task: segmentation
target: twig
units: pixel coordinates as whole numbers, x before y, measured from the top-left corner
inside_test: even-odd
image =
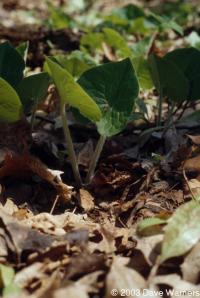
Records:
[[[183,176],[189,190],[191,194],[193,199],[196,201],[196,199],[189,184],[189,182],[185,172],[185,170],[183,167]]]
[[[50,214],[53,214],[54,210],[59,198],[59,195],[57,195],[52,206],[51,211],[50,209]]]
[[[91,161],[88,172],[86,178],[86,183],[89,183],[91,180],[94,174],[95,169],[99,158],[101,153],[106,140],[106,137],[104,136],[100,136],[99,140],[97,144],[96,148]]]

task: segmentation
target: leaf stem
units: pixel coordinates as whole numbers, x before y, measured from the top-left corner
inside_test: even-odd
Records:
[[[33,110],[31,116],[30,127],[31,125],[31,134],[33,132],[35,119],[36,117],[35,118],[36,114],[37,106],[38,102],[37,101],[34,105]]]
[[[76,157],[72,140],[69,128],[66,113],[66,105],[61,103],[60,112],[62,123],[65,140],[67,144],[68,148],[68,152],[69,158],[72,168],[75,180],[78,187],[79,187],[83,184],[82,183]]]
[[[158,105],[158,113],[157,126],[161,126],[162,115],[162,111],[163,97],[163,92],[161,87],[160,91]]]
[[[91,180],[94,175],[94,172],[98,161],[104,145],[106,140],[106,137],[104,136],[100,136],[99,140],[96,147],[95,151],[90,163],[88,172],[86,178],[86,183],[90,183]]]
[[[173,122],[173,113],[175,106],[175,102],[172,102],[170,106],[169,107],[167,120],[165,125],[164,128],[162,136],[164,136],[168,129],[172,126]]]

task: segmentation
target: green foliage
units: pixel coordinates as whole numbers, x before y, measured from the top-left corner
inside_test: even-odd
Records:
[[[13,47],[7,42],[0,44],[0,77],[1,77],[14,87],[15,87],[19,84],[23,77],[23,72],[25,68],[25,63],[23,59],[16,49]]]
[[[74,79],[70,73],[59,65],[48,58],[46,58],[47,63],[51,73],[51,75],[58,90],[60,97],[61,100],[61,104],[69,104],[69,105],[78,109],[82,115],[91,120],[95,122],[101,119],[101,112],[98,106],[93,100],[81,87],[78,83],[76,83]]]
[[[129,32],[130,33],[140,34],[145,36],[147,37],[151,34],[157,31],[158,29],[155,23],[154,23],[147,18],[145,17],[138,17],[138,18],[134,20],[130,23]]]
[[[85,48],[90,49],[88,50],[92,53],[93,51],[102,50],[102,44],[105,43],[113,49],[114,49],[116,53],[119,57],[124,58],[131,55],[133,53],[132,52],[124,38],[115,30],[110,28],[104,28],[103,27],[102,32],[99,32],[89,33],[83,36],[81,40],[81,45]]]
[[[161,11],[158,13],[162,14],[161,13],[166,15],[171,19],[173,19],[177,21],[182,26],[187,24],[187,22],[191,19],[195,19],[196,15],[198,14],[198,10],[196,10],[194,9],[195,1],[194,3],[191,1],[177,1],[171,2],[173,1],[167,1],[162,7]]]
[[[146,12],[141,8],[133,4],[130,4],[123,7],[115,9],[112,12],[109,16],[106,16],[105,20],[107,21],[106,26],[110,21],[110,26],[113,25],[115,29],[119,29],[120,27],[126,30],[127,32],[132,33],[142,34],[146,35],[159,30],[160,32],[171,29],[178,33],[182,35],[183,31],[182,27],[173,20],[173,19],[166,16],[162,16],[158,14],[152,12]]]
[[[153,88],[153,83],[150,71],[149,65],[147,61],[143,56],[139,56],[132,59],[132,61],[133,65],[137,75],[140,86],[143,90],[147,90]]]
[[[114,9],[112,14],[117,16],[121,18],[122,19],[126,20],[130,20],[130,21],[137,18],[145,16],[145,14],[142,8],[141,8],[136,5],[132,4],[129,4],[122,7],[115,9]]]
[[[198,110],[196,111],[191,113],[181,118],[179,122],[188,122],[199,121],[200,119],[200,111]]]
[[[116,31],[110,28],[105,28],[103,29],[104,37],[104,41],[111,47],[116,50],[116,51],[119,56],[120,57],[124,58],[130,56],[131,54],[131,50],[128,46],[127,43],[123,37]]]
[[[184,49],[179,49],[172,51],[165,55],[165,58],[172,62],[182,71],[189,83],[189,86],[186,98],[188,100],[192,100],[192,101],[200,99],[200,66],[199,68],[200,62],[200,51],[194,48],[182,48]]]
[[[81,46],[88,49],[92,52],[95,50],[95,51],[100,48],[101,48],[104,37],[103,33],[95,32],[90,32],[84,35],[83,35],[80,41]]]
[[[4,79],[0,78],[0,122],[14,122],[18,121],[21,117],[22,111],[22,105],[20,99],[18,95],[11,85],[6,81]]]
[[[166,96],[172,101],[183,101],[187,99],[187,96],[189,88],[188,80],[187,79],[182,71],[172,60],[168,59],[167,54],[166,56],[162,58],[155,55],[151,55],[149,58],[149,62],[153,81],[158,92]]]
[[[54,56],[55,58],[63,68],[65,68],[73,77],[77,78],[85,71],[89,69],[94,66],[96,66],[96,62],[87,54],[83,52],[79,51],[74,51],[69,55],[58,55]]]
[[[180,34],[181,35],[183,35],[183,30],[181,26],[177,24],[174,20],[171,19],[166,16],[162,16],[151,12],[149,15],[149,19],[156,24],[161,31],[167,29],[171,29]]]
[[[24,59],[24,60],[26,64],[28,52],[29,46],[29,42],[27,41],[28,42],[23,42],[17,47],[16,48],[16,49],[23,59]]]
[[[162,232],[163,223],[164,224],[168,223],[167,222],[167,220],[162,218],[156,217],[151,217],[153,218],[148,218],[141,220],[137,226],[137,233],[141,236],[148,236]]]
[[[25,112],[29,112],[31,109],[33,105],[37,105],[44,97],[46,93],[50,83],[50,78],[48,74],[44,72],[40,73],[29,76],[23,79],[19,85],[17,89],[20,98],[24,108]]]
[[[162,262],[168,259],[176,256],[180,256],[188,252],[197,242],[200,238],[200,225],[199,221],[200,213],[200,206],[199,202],[194,201],[190,201],[177,209],[173,216],[169,219],[168,224],[165,229],[164,242],[163,240],[162,249],[161,260]]]
[[[1,289],[3,293],[3,297],[10,297],[13,295],[19,294],[21,290],[20,289],[17,285],[13,282],[15,273],[13,269],[10,267],[0,264],[0,291]]]
[[[151,47],[152,41],[152,36],[146,36],[146,37],[139,41],[131,45],[132,54],[134,57],[137,56],[147,57],[148,55],[149,48]]]
[[[49,26],[55,29],[59,29],[70,28],[74,26],[74,23],[72,19],[61,9],[56,7],[49,1],[48,3],[49,13],[49,17],[47,23]]]
[[[99,66],[93,68],[85,72],[81,77],[78,82],[85,90],[96,102],[100,107],[103,115],[99,122],[96,123],[98,130],[100,134],[108,137],[113,135],[121,131],[125,126],[132,112],[134,104],[139,92],[139,87],[137,79],[132,65],[130,59],[125,59],[119,62],[112,62]]]
[[[7,266],[1,264],[0,267],[0,282],[1,286],[5,287],[9,285],[10,285],[13,280],[14,276],[14,271],[11,267],[7,267]]]
[[[140,8],[137,6],[133,4],[129,4],[127,5],[119,8],[113,9],[111,14],[107,15],[104,19],[105,19],[105,22],[101,23],[101,28],[105,27],[111,27],[114,29],[119,30],[123,28],[124,29],[128,31],[129,31],[131,26],[135,19],[136,21],[139,19],[145,17],[144,11]]]

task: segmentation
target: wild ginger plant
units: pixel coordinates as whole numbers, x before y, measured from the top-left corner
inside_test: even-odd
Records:
[[[169,100],[171,108],[168,117],[170,123],[175,105],[185,102],[187,103],[196,101],[196,100],[200,99],[200,91],[199,87],[200,81],[200,51],[194,48],[184,48],[172,51],[168,53],[163,57],[159,57],[153,54],[149,58],[149,62],[153,81],[156,88],[159,94],[158,109],[157,126],[161,126],[161,120],[163,101],[164,97],[167,97]]]
[[[47,91],[48,87],[50,83],[50,78],[48,74],[43,72],[43,73],[36,74],[29,76],[24,76],[26,54],[28,50],[28,43],[23,44],[16,49],[11,45],[7,42],[0,44],[0,122],[12,123],[18,121],[22,118],[23,114],[32,114],[33,121],[37,104],[43,99]]]
[[[129,58],[123,60],[119,62],[112,62],[91,68],[82,74],[77,83],[70,73],[56,62],[49,58],[46,59],[50,73],[57,88],[60,98],[60,113],[65,137],[68,147],[69,158],[77,185],[81,185],[81,179],[79,170],[67,120],[66,109],[66,104],[79,110],[82,115],[90,120],[95,124],[100,135],[95,151],[90,163],[85,183],[90,183],[95,171],[96,166],[103,148],[106,139],[122,131],[125,127],[132,113],[136,98],[137,98],[139,90],[139,84],[132,64]]]

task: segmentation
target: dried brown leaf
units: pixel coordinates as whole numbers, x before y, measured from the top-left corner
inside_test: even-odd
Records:
[[[97,280],[100,274],[102,274],[101,270],[96,272],[92,273],[85,276],[75,282],[68,282],[68,285],[59,289],[54,292],[53,298],[73,298],[77,297],[82,298],[90,298],[89,293],[94,293],[96,292],[97,284]]]
[[[183,280],[181,278],[178,274],[168,274],[170,275],[155,276],[152,281],[152,284],[156,285],[157,284],[164,284],[169,286],[172,287],[171,297],[174,298],[178,296],[178,297],[185,298],[189,298],[189,297],[198,295],[199,297],[200,292],[200,288],[199,284],[198,286]],[[169,296],[169,295],[170,294],[166,295]]]
[[[60,181],[58,176],[58,172],[54,173],[50,170],[38,159],[32,156],[27,152],[22,155],[11,154],[11,153],[7,154],[5,158],[3,166],[0,169],[0,178],[8,177],[9,176],[13,176],[19,178],[26,179],[34,174],[37,175],[49,183],[56,189],[57,193],[62,200],[66,201],[71,199],[72,191],[72,187],[69,186],[65,184]]]
[[[113,297],[113,289],[115,289],[119,296],[118,297],[122,296],[120,294],[123,289],[136,290],[141,290],[141,291],[146,288],[147,288],[147,284],[144,278],[136,271],[126,266],[129,262],[129,258],[125,258],[117,256],[113,257],[113,262],[110,271],[107,276],[106,283],[106,298],[110,298]],[[125,295],[124,297],[129,297]]]
[[[92,195],[86,190],[82,189],[80,189],[80,203],[81,207],[85,210],[84,211],[88,212],[94,209],[95,205],[94,203],[94,199]]]
[[[199,279],[200,269],[200,244],[199,241],[185,258],[183,264],[182,263],[181,268],[183,275],[183,279],[194,284],[196,284],[197,283]]]

